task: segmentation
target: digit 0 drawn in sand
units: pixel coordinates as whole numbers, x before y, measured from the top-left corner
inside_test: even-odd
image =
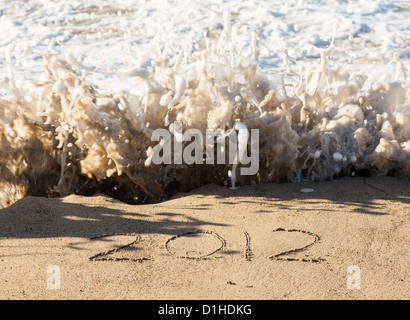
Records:
[[[198,260],[202,260],[206,259],[220,250],[225,247],[226,243],[224,239],[216,233],[212,231],[195,230],[197,231],[187,232],[178,235],[174,235],[165,242],[165,247],[168,252],[169,253],[179,258]],[[197,236],[198,234],[209,235],[216,239],[219,244],[215,249],[207,253],[203,253],[203,247],[195,247],[192,241],[185,239],[185,244],[184,242],[180,243],[180,246],[175,246],[174,250],[169,249],[171,243],[183,238],[187,238],[193,236]],[[216,244],[210,243],[209,239],[207,239],[207,243],[205,247]],[[192,249],[187,251],[185,247],[191,247]],[[178,254],[177,251],[183,252],[183,254]]]
[[[90,261],[127,261],[142,262],[145,260],[150,260],[147,258],[143,257],[139,258],[119,257],[106,257],[109,255],[124,249],[133,245],[142,239],[139,235],[132,233],[113,233],[111,234],[105,234],[90,238],[90,240],[100,239],[103,238],[115,236],[135,236],[135,240],[125,245],[114,248],[107,251],[98,253],[95,255],[89,258]]]
[[[272,260],[287,261],[292,261],[309,262],[313,263],[314,262],[319,262],[324,261],[324,260],[318,257],[306,258],[301,258],[281,257],[292,253],[299,252],[305,250],[309,247],[310,247],[319,241],[319,239],[320,239],[318,235],[308,231],[296,229],[290,229],[278,228],[273,230],[273,232],[296,232],[306,234],[312,237],[313,237],[314,240],[310,243],[302,247],[292,249],[284,251],[274,255],[273,255],[268,258]]]

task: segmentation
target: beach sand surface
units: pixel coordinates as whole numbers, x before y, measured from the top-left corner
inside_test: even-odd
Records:
[[[214,185],[207,185],[158,204],[131,206],[103,195],[88,197],[73,195],[62,198],[45,198],[27,197],[0,211],[0,299],[260,299],[410,299],[410,293],[410,218],[410,181],[389,177],[357,177],[317,183],[291,183],[244,186],[236,190]]]

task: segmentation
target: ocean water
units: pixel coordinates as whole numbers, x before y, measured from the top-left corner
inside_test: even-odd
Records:
[[[132,204],[162,201],[179,191],[186,191],[207,183],[218,183],[226,186],[272,182],[322,181],[348,175],[391,175],[410,178],[410,90],[407,78],[410,58],[410,3],[406,1],[286,1],[208,1],[205,5],[199,1],[61,1],[43,0],[9,1],[1,0],[0,9],[0,207],[8,206],[26,195],[55,197],[75,193],[90,195],[100,191]],[[235,175],[237,168],[229,164],[180,164],[156,165],[151,162],[152,149],[158,142],[151,140],[152,131],[161,128],[171,130],[174,120],[181,120],[183,129],[219,129],[231,133],[239,121],[247,130],[259,129],[259,169],[257,174],[248,176]]]

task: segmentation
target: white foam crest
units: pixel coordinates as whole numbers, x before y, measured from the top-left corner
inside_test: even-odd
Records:
[[[9,71],[7,77],[1,83],[7,95],[0,97],[0,158],[2,173],[0,180],[0,206],[8,205],[26,194],[63,195],[75,192],[84,193],[101,190],[131,202],[158,201],[177,191],[187,190],[199,184],[213,182],[229,184],[229,177],[234,188],[239,183],[256,183],[276,181],[326,180],[364,170],[374,174],[395,174],[410,178],[410,109],[406,70],[398,55],[394,55],[391,63],[397,66],[397,76],[390,82],[382,82],[364,91],[367,75],[328,65],[329,56],[338,48],[333,39],[328,48],[320,50],[320,61],[309,67],[299,67],[296,59],[292,58],[284,45],[279,53],[283,55],[286,72],[280,75],[268,75],[261,70],[260,54],[256,34],[249,35],[251,45],[248,53],[237,44],[238,25],[231,25],[231,13],[224,12],[224,28],[216,35],[205,39],[205,46],[190,54],[180,50],[173,65],[167,55],[172,48],[164,47],[150,67],[130,66],[122,71],[103,71],[96,67],[88,67],[68,51],[62,59],[44,54],[45,73],[41,81],[28,90],[18,86],[13,71],[15,60],[7,56],[5,60]],[[150,140],[152,130],[165,127],[175,134],[172,125],[174,120],[182,121],[183,128],[210,129],[239,130],[239,161],[247,150],[250,129],[259,129],[260,138],[259,173],[254,176],[236,176],[237,165],[206,166],[169,165],[157,166],[152,164],[152,149],[156,142]],[[122,76],[125,81],[134,81],[134,91],[124,90],[121,95],[100,94],[88,79],[91,73]],[[288,81],[290,74],[297,81]],[[128,193],[115,192],[126,188]]]

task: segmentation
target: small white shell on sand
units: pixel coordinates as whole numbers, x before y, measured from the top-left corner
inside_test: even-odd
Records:
[[[309,193],[314,192],[314,189],[310,188],[304,188],[300,190],[301,192],[305,193]]]

